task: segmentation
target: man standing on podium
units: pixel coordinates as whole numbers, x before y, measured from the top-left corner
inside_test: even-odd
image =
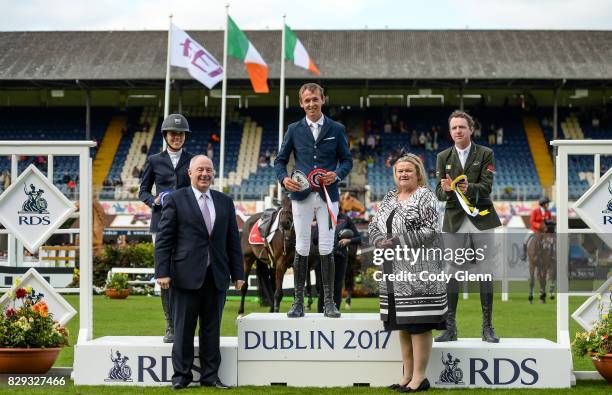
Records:
[[[311,223],[314,217],[318,220],[319,248],[324,295],[324,316],[336,318],[341,316],[333,300],[334,284],[334,265],[333,252],[334,234],[339,205],[338,181],[344,179],[352,169],[352,159],[343,125],[322,114],[322,107],[325,102],[324,89],[316,83],[306,83],[299,89],[299,102],[305,113],[305,118],[289,125],[285,134],[282,145],[274,163],[277,178],[280,183],[290,194],[296,237],[296,252],[293,265],[295,290],[294,301],[287,315],[291,318],[304,317],[304,289],[308,268],[311,238]],[[287,171],[287,165],[292,152],[295,160],[295,168],[290,178]]]
[[[446,202],[442,231],[446,233],[445,246],[457,250],[471,247],[475,250],[481,248],[487,257],[476,265],[469,264],[466,270],[491,272],[494,261],[490,258],[495,256],[495,240],[494,229],[501,224],[490,197],[495,169],[494,153],[492,149],[474,143],[470,140],[474,129],[474,119],[466,112],[457,110],[451,114],[448,121],[450,134],[455,145],[439,153],[437,157],[436,171],[437,181],[436,194],[439,200]],[[482,340],[491,343],[499,342],[492,325],[493,303],[493,280],[480,282],[480,296],[482,312]],[[437,342],[457,341],[456,312],[459,292],[457,280],[453,277],[447,284],[448,307],[447,320],[447,329],[434,340]]]
[[[162,212],[155,247],[155,278],[161,289],[173,289],[173,312],[175,335],[172,351],[172,364],[174,371],[172,383],[174,389],[186,388],[193,380],[194,338],[196,327],[199,322],[200,385],[224,389],[229,387],[220,381],[218,374],[221,361],[220,344],[220,330],[227,289],[232,281],[237,291],[241,289],[244,282],[244,274],[239,232],[237,226],[234,202],[230,197],[220,192],[210,189],[215,173],[212,161],[204,155],[196,155],[190,160],[189,167],[190,186],[178,189],[167,197]]]

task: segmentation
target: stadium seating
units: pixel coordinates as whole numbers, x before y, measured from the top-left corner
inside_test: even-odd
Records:
[[[123,170],[134,141],[136,127],[139,119],[143,113],[142,108],[132,108],[128,110],[127,122],[125,126],[125,131],[120,138],[118,146],[111,166],[106,176],[106,180],[117,185],[110,187],[103,188],[99,195],[101,199],[117,199],[130,197],[124,192],[129,188],[126,183],[127,179],[123,178],[124,174]]]
[[[0,140],[82,140],[86,139],[85,128],[85,110],[81,107],[64,107],[58,108],[48,107],[44,108],[38,107],[11,107],[0,109],[0,115],[3,121],[0,127]],[[78,158],[74,157],[59,156],[54,158],[54,183],[59,189],[70,197],[75,197],[78,190]],[[97,141],[101,141],[105,130],[115,110],[110,108],[94,108],[91,112],[91,138]],[[34,163],[46,174],[47,169],[46,158],[24,157],[19,162],[19,171],[23,171],[29,164]],[[7,168],[10,172],[10,158],[2,157],[0,161],[0,173]],[[76,182],[75,190],[69,190],[68,186],[64,179],[71,179]],[[95,147],[92,151],[92,157],[96,155]]]
[[[559,110],[558,116],[559,122],[558,127],[559,139],[569,139],[573,138],[588,139],[610,139],[612,136],[612,126],[608,125],[604,125],[595,128],[592,124],[592,118],[586,114],[581,115],[567,108],[563,108]],[[569,158],[568,174],[569,178],[569,196],[571,200],[576,200],[582,196],[592,184],[594,180],[594,161],[593,156],[572,155]],[[552,141],[553,135],[552,110],[548,109],[538,111],[539,118],[542,120],[542,127],[547,141]],[[612,156],[603,156],[600,158],[601,174],[612,167]]]
[[[139,119],[137,124],[133,125],[133,130],[128,130],[128,133],[133,133],[133,137],[125,155],[125,162],[120,174],[124,184],[124,187],[119,193],[118,199],[136,199],[140,182],[139,176],[133,174],[134,167],[142,171],[148,154],[141,152],[143,145],[150,147],[156,130],[159,114],[159,110],[155,107],[149,107],[144,109]]]
[[[255,144],[250,147],[248,172],[241,183],[232,186],[230,192],[236,199],[255,199],[260,200],[269,194],[270,185],[275,185],[276,181],[270,157],[276,154],[278,143],[278,109],[274,115],[274,109],[264,109],[266,110],[246,111],[242,111],[250,120],[258,125],[255,135],[257,139]],[[260,162],[260,159],[267,156],[269,160]]]
[[[380,134],[380,147],[375,151],[368,168],[368,180],[373,200],[380,200],[385,193],[394,187],[391,171],[385,164],[386,157],[391,152],[398,149],[419,155],[424,161],[425,170],[428,174],[430,186],[434,186],[436,155],[451,145],[446,127],[449,110],[445,108],[398,109],[398,119],[405,122],[409,133],[382,133],[382,122],[373,122],[373,133]],[[491,146],[495,152],[496,162],[496,173],[493,193],[494,199],[535,199],[541,196],[542,191],[518,111],[506,110],[503,117],[496,111],[475,110],[471,111],[481,126],[483,136],[475,141],[488,147],[486,135],[490,125],[494,125],[495,129],[502,127],[504,131],[504,144]],[[410,134],[413,129],[419,133],[423,131],[430,131],[433,127],[438,127],[440,131],[438,138],[438,150],[428,150],[422,147],[411,147],[410,142]],[[383,116],[379,111],[371,109],[367,117],[372,120],[381,120]]]
[[[244,181],[249,179],[252,173],[256,171],[257,167],[262,136],[262,128],[255,122],[250,119],[250,117],[246,117],[243,128],[243,133],[240,145],[239,153],[236,170],[229,173],[228,178],[228,184],[232,193],[236,194],[238,190],[242,189]]]
[[[591,155],[574,155],[569,157],[570,162],[569,167],[570,199],[577,199],[593,184],[594,178],[594,157]],[[574,128],[583,133],[584,139],[610,139],[612,136],[612,130],[609,126],[605,127],[593,127],[591,117],[582,116],[580,121],[578,115],[572,114],[570,119],[574,122]],[[600,156],[600,175],[612,167],[612,156]]]
[[[334,117],[346,124],[356,160],[368,160],[367,180],[373,202],[380,199],[394,186],[392,176],[386,160],[390,152],[400,150],[412,152],[423,158],[430,185],[435,186],[435,165],[437,153],[451,145],[446,126],[449,109],[441,107],[395,108],[378,107],[365,110],[356,109],[340,112]],[[237,200],[259,200],[270,193],[270,188],[276,184],[272,163],[278,147],[278,111],[275,107],[250,109],[229,110],[226,138],[225,176],[229,193]],[[492,146],[496,156],[496,174],[492,197],[497,200],[530,200],[539,198],[543,193],[525,132],[523,121],[524,114],[518,109],[491,109],[481,108],[471,110],[483,131],[478,143],[488,145],[486,135],[490,126],[504,129],[504,144]],[[147,156],[160,151],[162,147],[160,127],[163,116],[157,107],[136,107],[123,111],[111,108],[92,108],[92,138],[100,142],[111,119],[119,115],[127,117],[128,130],[120,140],[115,158],[106,177],[110,180],[122,179],[123,186],[103,189],[100,193],[102,199],[137,199],[140,180],[134,174],[134,168],[142,169]],[[0,139],[39,140],[84,140],[85,111],[81,108],[41,108],[17,107],[0,109],[4,121],[0,128]],[[195,154],[205,153],[214,133],[219,136],[219,107],[194,106],[185,108],[183,112],[188,118],[193,132],[186,143],[186,149]],[[612,129],[592,123],[592,118],[573,112],[568,108],[559,110],[559,138],[604,139],[612,136]],[[589,156],[571,156],[569,166],[570,198],[574,200],[581,196],[593,182],[593,158]],[[77,158],[59,157],[54,159],[54,181],[61,190],[74,197],[77,189],[69,191],[66,180],[76,178],[78,166]],[[430,131],[434,127],[439,127],[438,148],[429,150],[421,146],[410,146],[411,131]],[[540,124],[547,144],[552,138],[551,109],[540,109],[530,113]],[[379,145],[375,150],[368,150],[359,158],[358,139],[367,137],[366,128],[371,128],[371,133],[380,136]],[[407,132],[384,133],[384,119],[395,119],[397,125],[401,120]],[[45,172],[44,158],[27,157],[18,164],[21,170],[31,163],[38,163]],[[287,124],[302,118],[303,112],[297,107],[286,111]],[[220,156],[220,144],[213,141],[213,162],[218,172]],[[601,157],[602,172],[612,166],[612,157]],[[10,168],[10,158],[0,158],[0,172]],[[148,154],[141,153],[142,145],[147,145]]]
[[[194,154],[207,154],[207,146],[210,141],[213,145],[213,163],[216,170],[219,171],[220,155],[220,142],[213,142],[212,138],[213,134],[219,136],[220,132],[219,121],[219,108],[212,108],[194,107],[192,108],[186,108],[184,112],[190,125],[191,132],[185,144],[185,149]],[[240,149],[240,145],[244,129],[244,119],[240,118],[236,112],[230,110],[228,113],[228,124],[226,128],[224,172],[225,178],[232,172],[236,171]],[[148,153],[148,155],[161,152],[163,143],[162,135],[160,130],[163,119],[161,116],[157,118],[157,124]],[[130,193],[130,197],[138,194]]]

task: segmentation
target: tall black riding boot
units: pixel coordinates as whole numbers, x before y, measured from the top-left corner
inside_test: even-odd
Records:
[[[447,297],[448,309],[447,313],[446,322],[446,330],[435,338],[435,342],[440,342],[457,341],[456,311],[458,302],[458,283],[456,279],[452,278],[448,281]]]
[[[499,343],[500,339],[496,335],[495,331],[492,325],[493,299],[494,294],[493,291],[493,281],[480,281],[480,296],[482,311],[482,340],[491,343]]]
[[[162,306],[164,314],[166,326],[165,333],[163,340],[164,343],[173,343],[174,339],[174,334],[172,308],[172,299],[171,288],[167,289],[161,289],[161,295]]]
[[[341,316],[334,301],[334,286],[335,272],[333,252],[327,255],[321,255],[321,268],[324,296],[324,317],[337,318]]]
[[[293,265],[294,277],[294,291],[295,289],[294,301],[290,309],[287,313],[287,317],[294,318],[304,317],[304,289],[306,280],[308,261],[308,257],[299,255],[296,251]]]

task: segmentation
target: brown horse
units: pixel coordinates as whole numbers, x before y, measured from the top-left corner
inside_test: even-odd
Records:
[[[274,273],[274,288],[270,289],[269,281],[258,275],[258,287],[262,287],[263,294],[273,294],[273,301],[270,307],[270,312],[279,312],[283,293],[282,284],[285,273],[293,262],[295,251],[295,231],[293,225],[293,219],[290,199],[285,196],[282,201],[281,206],[273,216],[279,216],[279,223],[278,228],[269,244],[270,250],[265,249],[264,245],[253,245],[249,243],[249,234],[252,227],[261,217],[262,213],[257,213],[251,216],[244,224],[241,239],[245,277],[247,281],[254,262],[258,268],[262,267],[270,268]],[[245,282],[241,290],[241,301],[238,314],[244,315],[244,303],[248,288],[248,281]],[[258,270],[259,274],[266,270]]]
[[[357,198],[353,196],[348,192],[345,192],[340,195],[340,203],[339,203],[341,212],[348,212],[355,211],[361,214],[365,214],[365,207]]]
[[[535,282],[535,273],[537,269],[537,276],[540,286],[540,292],[539,299],[540,303],[546,303],[546,282],[549,278],[551,282],[550,289],[550,300],[554,299],[554,295],[556,283],[556,241],[554,231],[554,222],[547,225],[543,222],[539,230],[533,235],[528,243],[527,250],[530,277],[529,282],[530,290],[528,298],[530,304],[533,304],[533,297]]]
[[[92,199],[92,247],[94,256],[98,256],[103,253],[104,246],[103,241],[104,231],[106,223],[106,216],[103,208],[98,199]],[[75,204],[77,210],[80,208],[78,200]]]

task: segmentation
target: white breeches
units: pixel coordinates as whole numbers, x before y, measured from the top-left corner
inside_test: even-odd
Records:
[[[313,219],[316,218],[318,227],[318,246],[320,255],[327,255],[331,253],[333,249],[335,227],[332,222],[332,229],[328,229],[330,221],[326,201],[320,197],[319,193],[311,193],[307,198],[301,201],[292,201],[292,206],[293,218],[296,235],[296,252],[302,256],[309,256],[311,241],[311,224]],[[338,212],[338,202],[332,202],[332,211],[335,218],[337,218]]]

